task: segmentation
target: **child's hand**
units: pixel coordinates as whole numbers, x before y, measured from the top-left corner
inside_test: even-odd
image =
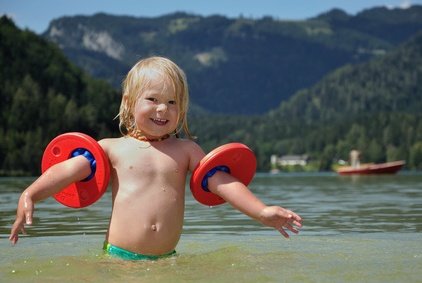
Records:
[[[19,237],[19,233],[22,232],[22,234],[26,234],[25,228],[24,226],[25,224],[30,225],[32,224],[33,213],[34,209],[34,204],[32,200],[28,195],[27,193],[24,193],[21,197],[19,201],[16,219],[12,227],[11,232],[9,239],[12,243],[12,244],[16,244],[17,242]]]
[[[289,234],[284,230],[287,229],[296,234],[299,232],[297,228],[302,227],[302,220],[300,216],[291,211],[278,206],[268,206],[262,210],[259,217],[259,221],[263,224],[267,226],[272,227],[279,231],[285,238],[289,238]]]

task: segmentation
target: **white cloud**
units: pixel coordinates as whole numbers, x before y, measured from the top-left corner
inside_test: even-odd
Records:
[[[406,9],[412,6],[411,0],[402,0],[399,6],[400,8],[405,9]]]
[[[410,0],[402,0],[399,2],[401,3],[397,5],[393,5],[389,4],[385,5],[388,9],[396,9],[394,8],[406,9],[410,8],[412,5],[412,1]]]

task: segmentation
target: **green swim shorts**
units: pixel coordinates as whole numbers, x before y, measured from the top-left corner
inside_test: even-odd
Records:
[[[157,260],[163,258],[169,257],[176,254],[175,250],[169,253],[161,255],[145,255],[137,253],[132,252],[113,245],[109,243],[105,242],[103,248],[106,254],[111,256],[125,260]]]

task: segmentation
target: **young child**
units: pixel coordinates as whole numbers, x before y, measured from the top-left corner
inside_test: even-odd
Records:
[[[122,137],[105,139],[98,141],[108,157],[111,167],[112,211],[108,231],[106,235],[105,249],[108,254],[125,259],[155,259],[173,254],[181,235],[184,215],[185,185],[188,172],[192,172],[206,153],[194,142],[188,128],[187,111],[189,102],[187,81],[184,72],[174,63],[168,59],[160,57],[152,57],[140,61],[130,70],[124,82],[122,98],[119,115]],[[249,189],[230,175],[223,172],[219,172],[209,179],[209,190],[220,196],[238,210],[267,226],[275,228],[285,237],[289,237],[287,230],[297,234],[302,221],[301,217],[291,211],[278,206],[267,206],[251,193]],[[71,183],[85,179],[91,172],[89,161],[83,156],[78,156],[52,166],[24,191],[19,199],[16,219],[12,227],[9,239],[14,245],[17,241],[19,232],[25,233],[24,225],[31,225],[35,203],[55,194]],[[177,137],[182,130],[191,139],[182,139]]]

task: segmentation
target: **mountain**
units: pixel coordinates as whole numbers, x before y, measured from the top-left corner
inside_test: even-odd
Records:
[[[309,154],[316,169],[327,170],[339,159],[347,159],[349,151],[354,148],[363,151],[363,161],[377,162],[404,159],[410,169],[422,169],[422,86],[421,82],[422,64],[422,35],[420,31],[407,41],[391,49],[381,56],[377,56],[362,63],[348,64],[329,73],[311,87],[297,91],[293,96],[271,111],[261,115],[244,115],[210,114],[195,107],[190,117],[190,129],[198,138],[198,142],[206,152],[224,143],[235,141],[245,143],[253,149],[259,162],[258,170],[268,170],[271,154]],[[0,126],[0,175],[39,174],[39,165],[43,149],[54,136],[67,131],[82,131],[96,138],[119,135],[117,121],[113,120],[118,110],[121,94],[103,81],[93,79],[70,62],[56,45],[27,30],[19,30],[10,19],[3,16],[0,20]]]
[[[389,9],[385,7],[378,7],[365,10],[352,17],[340,10],[336,9],[320,15],[316,19],[325,21],[337,29],[346,29],[350,31],[357,31],[363,34],[367,34],[376,38],[378,38],[393,44],[398,44],[406,40],[416,33],[421,29],[422,20],[421,16],[422,6],[414,6],[409,9]]]
[[[62,17],[51,22],[43,36],[58,45],[73,62],[95,77],[107,79],[118,89],[124,76],[130,68],[139,58],[155,54],[170,57],[180,65],[187,73],[190,86],[192,102],[202,108],[215,113],[238,114],[262,114],[278,106],[280,102],[288,100],[296,91],[312,86],[328,73],[346,64],[356,64],[384,54],[408,38],[422,28],[422,6],[413,6],[408,9],[397,9],[375,8],[366,10],[352,16],[340,10],[333,10],[310,19],[302,21],[285,21],[267,17],[259,19],[237,18],[232,19],[217,15],[206,17],[179,12],[155,18],[141,18],[100,14],[89,16]]]
[[[224,116],[218,115],[202,117],[196,117],[191,127],[192,132],[199,137],[199,141],[208,151],[218,144],[235,141],[242,141],[252,148],[257,155],[260,170],[269,170],[270,155],[307,154],[313,160],[315,168],[322,170],[330,170],[332,164],[340,159],[347,160],[351,149],[358,149],[363,153],[362,162],[382,162],[402,159],[406,160],[408,168],[422,168],[422,93],[422,31],[406,42],[385,54],[363,63],[344,66],[328,74],[319,82],[310,88],[299,91],[277,108],[264,115],[254,116]]]
[[[318,123],[359,116],[363,114],[386,113],[396,112],[414,114],[420,113],[422,108],[422,84],[420,80],[422,76],[422,30],[403,45],[385,55],[365,63],[344,66],[329,74],[322,80],[310,88],[299,91],[288,101],[283,103],[279,111],[281,118],[294,117],[299,117],[307,123]]]

